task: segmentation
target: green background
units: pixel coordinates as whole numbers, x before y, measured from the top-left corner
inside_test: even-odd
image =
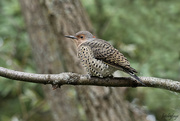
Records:
[[[123,53],[128,59],[133,67],[139,72],[138,76],[150,76],[162,78],[167,78],[179,81],[180,79],[180,0],[87,0],[81,0],[83,5],[87,11],[93,25],[96,35],[100,38],[107,40]],[[28,36],[26,30],[25,25],[19,4],[17,0],[1,0],[0,3],[0,66],[16,70],[28,72],[35,72],[35,65],[33,59]],[[51,111],[50,110],[44,96],[41,85],[14,81],[3,78],[0,78],[0,120],[5,121],[15,119],[31,121],[35,120],[39,120],[47,121],[53,118],[46,115]],[[126,97],[133,105],[138,107],[140,105],[143,110],[148,114],[156,117],[156,120],[163,121],[162,115],[170,113],[180,116],[180,94],[161,89],[149,88],[128,88],[126,92]]]

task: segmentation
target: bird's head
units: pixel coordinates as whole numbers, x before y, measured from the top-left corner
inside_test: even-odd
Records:
[[[65,37],[69,38],[74,39],[77,45],[78,46],[84,42],[85,42],[89,40],[94,40],[95,36],[93,36],[90,32],[86,31],[80,31],[76,33],[75,36],[71,35],[66,35]]]

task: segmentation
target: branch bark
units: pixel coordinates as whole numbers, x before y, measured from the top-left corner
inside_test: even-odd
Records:
[[[122,77],[116,78],[118,77],[110,78],[106,78],[90,77],[86,75],[82,75],[75,73],[68,72],[64,73],[56,74],[38,74],[28,73],[17,71],[12,70],[1,67],[0,68],[0,76],[5,77],[11,79],[28,82],[38,83],[45,84],[52,84],[55,89],[58,85],[59,87],[62,85],[91,85],[98,86],[117,87],[144,87],[142,84],[134,80],[133,78],[129,77]],[[152,77],[140,77],[140,78],[146,86],[147,87],[161,88],[164,89],[180,93],[180,82],[171,80],[169,79],[164,79]]]

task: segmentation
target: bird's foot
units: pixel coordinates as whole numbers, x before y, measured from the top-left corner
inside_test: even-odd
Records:
[[[90,79],[92,76],[88,74],[84,75],[84,76],[88,78],[86,79]]]

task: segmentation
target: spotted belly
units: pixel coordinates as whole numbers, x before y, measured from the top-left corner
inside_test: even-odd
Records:
[[[110,66],[102,61],[95,58],[93,53],[90,47],[88,46],[82,46],[82,45],[78,47],[78,56],[81,62],[86,69],[89,75],[92,76],[97,76],[102,78],[105,77],[112,76],[112,75],[117,69],[114,68]]]
[[[85,67],[87,71],[90,76],[97,76],[103,78],[103,77],[107,77],[112,76],[112,74],[118,69],[116,69],[112,67],[100,60],[95,59],[91,59],[91,61],[90,59],[88,63],[87,63],[83,61],[82,62],[83,66]]]

